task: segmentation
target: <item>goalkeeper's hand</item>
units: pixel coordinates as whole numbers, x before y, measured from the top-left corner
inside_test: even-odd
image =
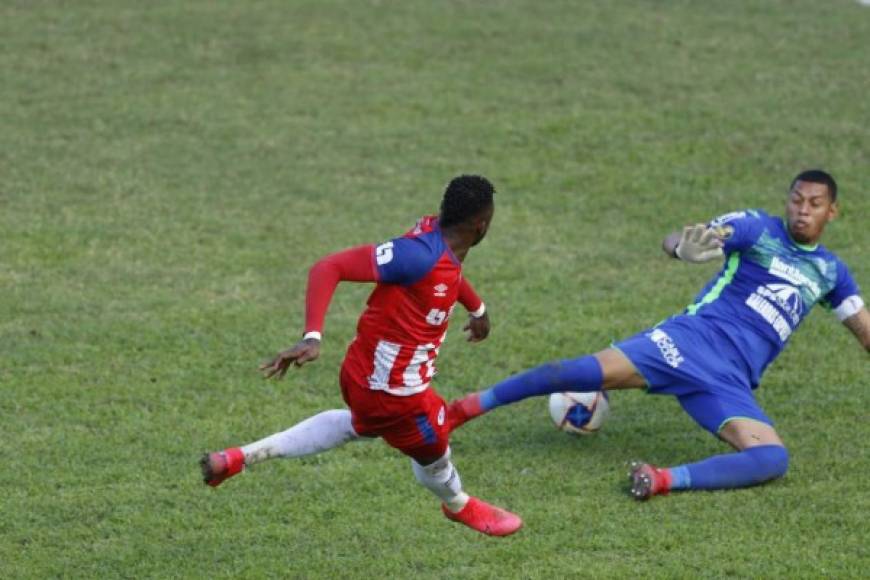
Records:
[[[676,256],[680,259],[689,262],[697,263],[706,262],[721,257],[724,253],[722,248],[723,242],[717,236],[714,230],[703,224],[697,224],[692,226],[686,226],[683,230],[680,240],[675,249]]]

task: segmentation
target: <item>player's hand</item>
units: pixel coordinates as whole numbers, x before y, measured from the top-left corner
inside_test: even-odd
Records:
[[[675,253],[679,259],[689,262],[697,263],[706,262],[721,257],[724,253],[722,248],[723,243],[712,229],[703,224],[698,224],[691,226],[686,226],[683,230],[680,240],[675,249]]]
[[[472,342],[479,342],[487,338],[490,332],[490,321],[488,316],[488,312],[484,312],[484,314],[477,318],[470,316],[467,324],[463,327],[463,331],[467,331],[468,333],[467,341]]]
[[[264,374],[266,379],[274,378],[281,379],[286,373],[291,364],[300,367],[306,363],[314,360],[319,357],[320,349],[320,341],[314,338],[310,338],[301,341],[291,348],[280,353],[270,362],[262,364],[259,368]]]

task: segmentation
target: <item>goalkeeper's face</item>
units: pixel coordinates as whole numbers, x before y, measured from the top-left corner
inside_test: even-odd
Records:
[[[815,244],[821,237],[826,224],[837,216],[837,204],[832,200],[826,184],[801,181],[797,181],[789,193],[786,210],[789,231],[793,239],[802,244]]]

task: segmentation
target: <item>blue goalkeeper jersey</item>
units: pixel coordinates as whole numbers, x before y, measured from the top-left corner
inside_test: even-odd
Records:
[[[738,362],[748,372],[752,389],[758,386],[763,371],[782,350],[790,337],[815,304],[821,303],[834,310],[841,320],[855,314],[863,304],[858,287],[846,266],[838,257],[821,245],[811,246],[802,245],[792,239],[783,220],[759,210],[744,210],[723,215],[709,223],[724,239],[725,263],[720,273],[709,282],[684,313],[698,317],[716,328],[724,341],[730,341],[743,360]]]

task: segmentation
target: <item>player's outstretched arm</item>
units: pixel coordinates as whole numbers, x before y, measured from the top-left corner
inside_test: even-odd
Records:
[[[467,341],[471,342],[479,342],[487,338],[490,332],[491,327],[488,313],[486,309],[485,305],[466,278],[463,277],[460,284],[458,300],[466,309],[469,313],[469,318],[462,330],[468,333]]]
[[[857,313],[843,320],[843,324],[854,334],[866,351],[870,352],[870,314],[866,307],[862,307]]]
[[[723,243],[714,230],[703,224],[696,224],[685,227],[681,233],[672,233],[665,238],[662,245],[664,251],[670,256],[687,262],[698,263],[706,262],[723,256]]]
[[[291,364],[298,367],[319,358],[320,344],[326,313],[333,295],[340,281],[369,282],[377,282],[377,272],[374,260],[374,245],[365,245],[338,252],[325,257],[313,265],[309,272],[306,296],[306,315],[305,332],[302,340],[292,347],[283,351],[274,357],[271,361],[259,366],[266,378],[283,378]]]

